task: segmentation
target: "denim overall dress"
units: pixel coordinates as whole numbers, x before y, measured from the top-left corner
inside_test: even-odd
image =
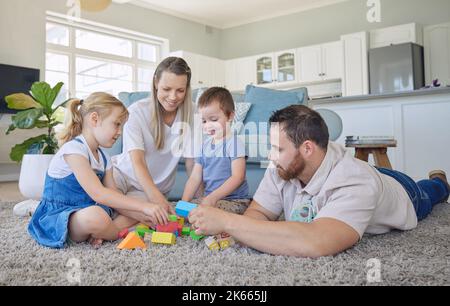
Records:
[[[98,205],[104,209],[111,217],[114,210],[106,206],[97,204],[85,191],[81,186],[73,173],[67,177],[61,178],[52,178],[47,173],[45,181],[43,197],[40,203],[32,217],[28,227],[28,233],[40,244],[52,248],[63,248],[68,238],[68,226],[70,215],[80,210],[94,205]],[[105,174],[107,162],[105,154],[99,148],[104,164],[104,171],[94,171],[101,182]],[[76,138],[73,140],[84,144],[80,139]],[[89,164],[91,160],[89,156]]]

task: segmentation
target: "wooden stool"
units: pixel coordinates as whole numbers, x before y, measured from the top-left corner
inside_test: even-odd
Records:
[[[375,166],[383,168],[392,169],[392,166],[389,160],[387,153],[387,147],[396,147],[398,142],[394,142],[385,143],[367,144],[346,144],[346,147],[355,147],[355,157],[361,160],[368,162],[369,154],[373,154],[374,159],[375,163]]]

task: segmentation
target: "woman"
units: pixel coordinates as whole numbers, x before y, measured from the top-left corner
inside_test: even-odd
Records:
[[[123,154],[113,157],[114,177],[117,187],[125,194],[145,199],[153,203],[160,205],[171,213],[175,212],[166,198],[174,184],[177,166],[181,157],[185,158],[188,175],[190,175],[193,165],[194,154],[190,129],[186,125],[192,126],[194,107],[191,100],[191,70],[183,59],[175,57],[169,57],[159,64],[154,74],[152,96],[148,99],[138,101],[129,107],[129,119],[124,127],[123,136]],[[133,217],[132,212],[118,211],[122,214]]]

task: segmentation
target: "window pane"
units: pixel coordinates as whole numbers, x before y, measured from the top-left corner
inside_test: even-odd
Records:
[[[68,92],[69,84],[69,56],[47,52],[46,55],[46,68],[45,81],[53,87],[58,83],[63,81],[64,85],[55,101],[54,105],[58,105],[60,104],[69,98],[69,90]]]
[[[137,86],[139,91],[151,91],[153,77],[154,73],[154,69],[144,68],[138,68],[138,76],[137,83],[138,81],[138,86]]]
[[[46,23],[46,39],[47,43],[51,43],[61,45],[68,46],[69,44],[69,32],[68,28],[60,25],[50,23]]]
[[[69,57],[66,55],[59,54],[48,52],[46,54],[46,69],[49,70],[68,73],[69,71]]]
[[[124,39],[82,30],[76,30],[76,47],[81,49],[85,49],[93,51],[127,57],[132,58],[132,42],[128,40]]]
[[[141,43],[138,43],[138,58],[142,60],[153,62],[156,62],[157,54],[157,47],[153,45]]]
[[[132,80],[132,66],[124,64],[114,63],[102,60],[90,59],[79,57],[76,60],[76,89],[78,98],[83,98],[94,92],[107,92],[116,96],[117,96],[119,92],[126,91],[133,91]]]

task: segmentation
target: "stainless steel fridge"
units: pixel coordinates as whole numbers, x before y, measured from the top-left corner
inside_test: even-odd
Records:
[[[408,91],[412,91],[424,87],[424,51],[422,46],[412,43],[404,43],[406,44],[393,45],[369,50],[369,68],[370,90],[370,94],[379,94],[394,93]]]

